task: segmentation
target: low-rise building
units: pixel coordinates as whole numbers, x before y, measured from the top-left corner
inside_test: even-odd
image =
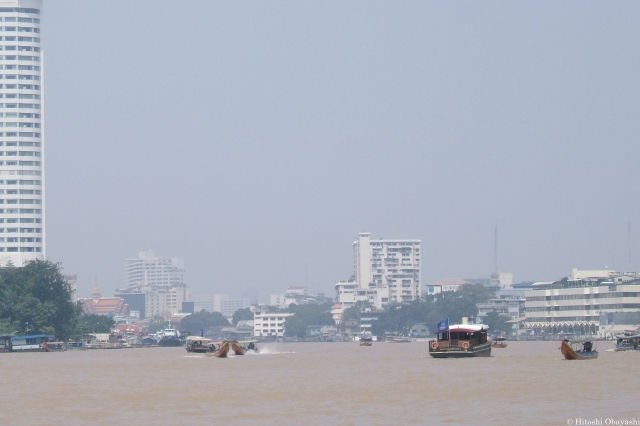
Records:
[[[287,318],[295,314],[292,313],[271,313],[263,311],[256,311],[254,314],[254,337],[283,337],[285,330],[284,324]]]

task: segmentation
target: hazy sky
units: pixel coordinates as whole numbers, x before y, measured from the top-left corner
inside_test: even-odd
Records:
[[[573,269],[640,269],[640,2],[344,2],[82,1],[44,0],[47,253],[49,259],[63,264],[65,273],[78,273],[79,296],[89,296],[95,278],[104,296],[124,285],[124,260],[147,248],[160,256],[183,257],[192,294],[223,293],[267,301],[268,295],[298,284],[334,296],[333,283],[353,274],[352,243],[362,231],[372,232],[372,238],[420,238],[423,244],[423,283],[446,277],[488,277],[493,270],[494,226],[499,230],[499,270],[513,272],[515,281],[559,279]],[[632,223],[631,261],[629,265],[628,224]]]

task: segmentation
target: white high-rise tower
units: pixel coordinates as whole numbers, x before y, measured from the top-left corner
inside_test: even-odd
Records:
[[[28,261],[45,257],[44,173],[44,146],[43,133],[41,24],[42,0],[0,0],[0,172],[0,266],[5,267],[9,262],[18,267]]]

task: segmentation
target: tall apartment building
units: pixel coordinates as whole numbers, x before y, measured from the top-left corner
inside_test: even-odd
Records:
[[[127,288],[132,288],[144,283],[148,286],[155,287],[165,287],[184,286],[184,264],[183,259],[177,258],[163,258],[155,257],[154,253],[150,251],[141,251],[137,258],[125,259],[125,283]]]
[[[345,309],[360,301],[366,301],[378,308],[388,303],[402,303],[411,301],[421,297],[421,285],[420,240],[412,239],[386,239],[372,240],[369,233],[360,233],[358,240],[353,242],[354,262],[354,276],[352,281],[340,281],[335,284],[338,300]]]
[[[131,303],[135,310],[140,312],[141,317],[149,317],[179,313],[182,307],[182,302],[189,302],[191,298],[190,292],[184,280],[185,273],[183,260],[178,258],[157,258],[152,251],[141,251],[137,258],[125,259],[125,289],[116,290],[116,296],[121,297]]]
[[[18,267],[31,260],[45,258],[44,171],[44,153],[42,91],[41,24],[42,0],[2,0],[0,7],[0,89],[0,267],[10,263]]]

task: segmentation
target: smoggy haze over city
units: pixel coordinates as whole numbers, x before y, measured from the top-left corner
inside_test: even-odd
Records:
[[[65,273],[78,274],[78,294],[87,297],[96,278],[104,296],[124,286],[124,260],[147,248],[162,257],[184,257],[187,283],[193,294],[223,293],[268,301],[268,295],[297,284],[333,296],[333,282],[351,277],[353,266],[352,243],[363,230],[378,238],[422,239],[422,284],[445,277],[488,278],[494,267],[494,227],[499,231],[498,268],[514,273],[514,281],[559,279],[573,269],[640,269],[639,131],[640,127],[640,2],[232,2],[114,1],[45,1],[43,19],[46,155],[47,258],[63,264]]]

